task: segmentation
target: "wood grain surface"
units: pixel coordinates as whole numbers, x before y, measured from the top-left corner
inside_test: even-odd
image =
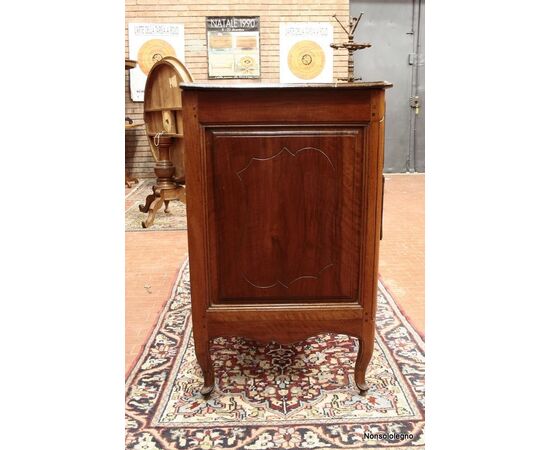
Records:
[[[384,127],[384,89],[391,85],[383,82],[341,86],[302,87],[298,86],[211,87],[182,84],[183,126],[187,190],[192,311],[196,354],[205,378],[202,394],[208,395],[214,388],[214,373],[209,352],[210,340],[218,336],[242,336],[261,341],[294,342],[323,332],[344,333],[360,339],[354,378],[361,392],[366,391],[365,372],[373,351],[381,212]]]

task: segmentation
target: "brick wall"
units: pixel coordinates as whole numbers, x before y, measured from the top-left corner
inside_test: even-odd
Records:
[[[220,0],[210,3],[198,0],[126,0],[125,56],[128,57],[128,22],[164,23],[184,23],[185,62],[196,82],[207,81],[207,59],[205,17],[216,15],[239,15],[260,16],[260,28],[261,82],[279,82],[279,22],[329,22],[334,24],[334,40],[339,43],[347,39],[344,32],[331,16],[336,13],[341,20],[349,16],[349,0]],[[126,131],[126,167],[128,172],[142,178],[154,176],[153,167],[154,161],[151,155],[143,127]],[[126,115],[136,121],[143,121],[143,104],[130,101],[129,86],[129,75],[126,71],[125,83],[126,101]],[[334,78],[347,76],[347,51],[334,51]],[[251,82],[255,80],[229,80],[225,82]]]

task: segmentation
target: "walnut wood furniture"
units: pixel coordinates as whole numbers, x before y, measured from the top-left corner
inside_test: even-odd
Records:
[[[148,213],[147,219],[142,222],[142,227],[147,228],[153,223],[156,213],[163,203],[165,206],[164,211],[169,213],[169,202],[172,200],[178,200],[185,203],[186,198],[185,187],[174,179],[175,167],[170,160],[169,155],[172,144],[173,138],[159,134],[157,137],[159,159],[156,164],[154,170],[157,177],[157,181],[153,188],[153,193],[147,196],[145,205],[139,205],[140,212]]]
[[[141,223],[145,229],[152,225],[157,211],[164,202],[165,207],[164,211],[168,213],[168,205],[171,200],[177,200],[185,202],[185,178],[182,106],[182,96],[178,85],[182,82],[192,82],[193,78],[187,69],[177,58],[168,56],[154,64],[147,77],[144,95],[144,118],[146,126],[146,132],[152,153],[156,163],[154,170],[157,177],[157,183],[152,187],[153,193],[147,196],[145,204],[139,206],[141,212],[148,213],[147,219]],[[163,134],[159,141],[159,133]]]
[[[196,355],[204,376],[203,395],[209,395],[215,383],[209,342],[217,336],[240,336],[262,342],[292,343],[326,332],[346,334],[358,339],[359,345],[354,378],[360,391],[366,391],[365,372],[372,355],[374,342],[379,238],[381,234],[385,89],[392,86],[386,82],[310,85],[220,85],[182,84],[186,175],[193,329]]]
[[[182,112],[182,98],[179,84],[183,82],[193,82],[193,77],[183,63],[174,57],[169,56],[163,58],[153,65],[147,77],[144,93],[144,120],[146,124],[146,132],[152,154],[155,161],[159,162],[159,154],[156,146],[153,141],[156,134],[161,131],[173,138],[169,158],[175,166],[175,176],[176,180],[184,179],[185,174],[184,157],[183,123]]]

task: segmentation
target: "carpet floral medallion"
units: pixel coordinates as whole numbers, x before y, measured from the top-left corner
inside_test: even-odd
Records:
[[[188,262],[182,268],[174,289],[144,350],[127,380],[126,407],[126,448],[134,450],[201,449],[368,449],[424,449],[424,343],[402,314],[383,285],[379,285],[375,351],[367,371],[367,383],[370,387],[365,396],[360,396],[353,380],[353,372],[358,344],[356,340],[343,335],[325,334],[291,345],[268,344],[260,345],[242,338],[219,338],[214,340],[212,349],[217,388],[206,401],[198,392],[202,386],[202,375],[195,358],[192,335]]]
[[[142,213],[139,209],[139,204],[145,204],[146,197],[152,193],[152,188],[155,182],[155,179],[147,179],[142,181],[132,190],[127,194],[126,199],[127,208],[125,214],[125,231],[155,231],[178,230],[187,230],[186,209],[186,205],[178,201],[170,201],[168,213],[164,212],[164,205],[157,212],[153,224],[147,228],[142,228],[142,221],[146,220],[148,213]]]

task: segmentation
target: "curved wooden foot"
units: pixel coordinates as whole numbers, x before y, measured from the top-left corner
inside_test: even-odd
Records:
[[[210,349],[210,342],[201,340],[202,341],[195,340],[195,351],[197,359],[203,375],[204,381],[203,387],[201,388],[200,393],[205,397],[209,396],[214,389],[215,385],[213,366],[211,358],[209,353]]]
[[[170,200],[166,200],[164,201],[165,209],[164,207],[164,212],[167,213],[169,212],[169,204]]]
[[[366,370],[371,359],[373,352],[374,342],[364,337],[359,339],[359,346],[357,358],[355,367],[354,376],[355,382],[359,390],[361,395],[365,395],[368,388],[365,379],[366,374]]]
[[[154,187],[153,190],[153,194],[151,194],[146,197],[146,201],[145,205],[139,205],[139,210],[144,213],[147,213],[149,210],[152,203],[157,197],[155,194]]]
[[[214,375],[212,363],[210,356],[207,354],[203,362],[199,361],[199,364],[203,373],[204,381],[203,387],[201,388],[200,393],[205,397],[209,396],[214,389],[215,385]]]
[[[148,218],[144,221],[142,221],[142,227],[144,228],[148,228],[153,223],[156,213],[163,203],[164,200],[162,196],[161,197],[157,197],[153,202],[149,210]]]
[[[214,389],[214,384],[207,386],[208,385],[204,385],[201,389],[200,392],[203,397],[208,397]]]

